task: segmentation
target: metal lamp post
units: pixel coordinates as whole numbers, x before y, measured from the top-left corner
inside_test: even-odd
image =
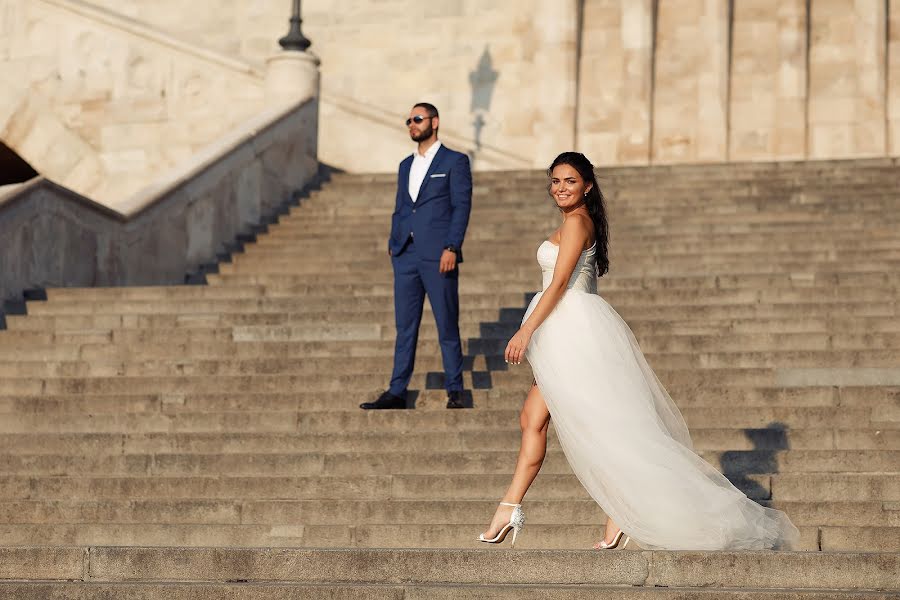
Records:
[[[268,58],[265,84],[267,97],[272,103],[295,102],[300,100],[317,98],[319,93],[319,59],[308,49],[312,43],[301,33],[301,0],[293,0],[293,13],[290,19],[290,31],[278,41],[282,49]]]
[[[293,0],[293,13],[290,19],[290,29],[286,36],[282,37],[278,42],[284,50],[291,50],[303,52],[312,44],[302,33],[301,28],[302,20],[300,16],[301,12],[301,0]]]

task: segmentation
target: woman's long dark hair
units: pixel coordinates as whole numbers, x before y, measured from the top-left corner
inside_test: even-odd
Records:
[[[556,157],[547,171],[548,177],[552,177],[552,172],[555,167],[565,164],[575,169],[580,175],[586,184],[591,183],[592,187],[585,197],[585,203],[595,227],[597,262],[598,276],[602,276],[609,271],[608,244],[608,226],[604,198],[594,172],[594,168],[590,161],[583,154],[576,152],[564,152]]]

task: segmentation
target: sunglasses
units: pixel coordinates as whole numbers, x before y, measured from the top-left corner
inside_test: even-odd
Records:
[[[426,119],[435,118],[433,117],[419,115],[406,119],[405,123],[407,127],[413,122],[417,124],[421,123]]]

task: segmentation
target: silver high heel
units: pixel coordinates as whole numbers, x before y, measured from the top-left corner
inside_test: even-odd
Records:
[[[521,508],[521,504],[516,504],[500,502],[500,506],[510,506],[514,507],[509,523],[503,526],[494,538],[490,539],[485,538],[483,533],[479,534],[478,541],[489,543],[502,543],[511,528],[513,532],[511,546],[514,547],[518,532],[524,527],[525,521],[525,515]]]
[[[620,529],[612,541],[608,545],[603,539],[594,546],[594,549],[602,550],[613,549],[618,546],[619,542],[623,535],[623,531]],[[624,544],[622,546],[623,551],[630,540],[630,537],[626,535]]]

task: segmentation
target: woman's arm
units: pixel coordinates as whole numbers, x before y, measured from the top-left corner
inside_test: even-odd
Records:
[[[509,342],[505,352],[505,360],[509,363],[519,364],[524,356],[525,351],[532,335],[551,313],[565,292],[570,278],[587,242],[590,238],[593,225],[589,219],[575,216],[567,219],[559,230],[561,238],[553,278],[550,284],[543,292],[541,298],[529,317]]]

